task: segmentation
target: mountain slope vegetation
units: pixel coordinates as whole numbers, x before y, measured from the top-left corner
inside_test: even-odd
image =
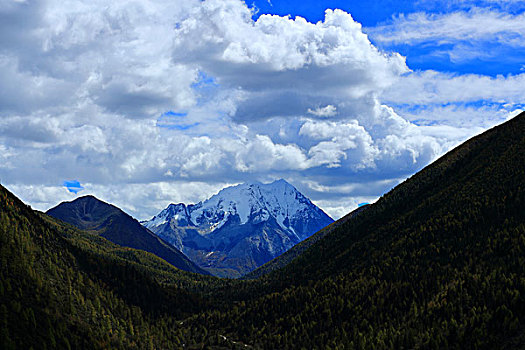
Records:
[[[180,270],[151,253],[117,245],[98,235],[82,230],[46,215],[32,210],[0,185],[0,349],[136,349],[181,348],[185,343],[190,349],[192,344],[206,343],[215,344],[225,349],[237,347],[231,341],[218,337],[209,338],[201,325],[197,327],[198,332],[183,326],[183,320],[205,310],[225,308],[230,305],[220,301],[228,298],[209,299],[209,293],[220,295],[227,291],[244,292],[242,286],[233,286],[237,281],[225,280]]]
[[[525,345],[525,115],[521,115],[466,142],[402,183],[358,215],[342,223],[285,265],[255,280],[226,280],[180,271],[151,254],[117,246],[101,237],[71,227],[31,210],[4,189],[0,187],[0,274],[0,313],[2,348],[84,347],[91,343],[96,348],[180,348],[184,348],[325,349],[521,349]]]
[[[21,203],[2,187],[0,193],[1,250],[0,313],[2,349],[37,348],[47,349],[62,348],[105,348],[119,345],[124,347],[147,346],[151,335],[147,329],[141,327],[146,315],[129,300],[125,301],[104,284],[104,278],[95,277],[108,266],[103,255],[92,249],[80,252],[66,237],[74,232],[44,219]],[[119,282],[129,284],[127,288],[135,288],[147,296],[146,288],[154,286],[153,281],[145,274],[121,261],[106,271],[114,278],[128,276]],[[86,269],[94,272],[89,274]]]

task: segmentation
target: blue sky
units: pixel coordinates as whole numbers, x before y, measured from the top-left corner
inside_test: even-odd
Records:
[[[80,192],[84,189],[79,182],[80,181],[74,180],[70,181],[65,181],[63,182],[63,186],[66,187],[69,192],[76,194]]]
[[[342,9],[350,13],[355,20],[363,25],[365,33],[370,28],[392,24],[396,18],[413,13],[424,13],[437,16],[461,12],[468,12],[474,9],[481,9],[509,14],[515,16],[525,13],[525,3],[518,1],[385,1],[276,1],[259,0],[246,3],[256,10],[255,19],[264,14],[276,14],[282,16],[301,16],[314,23],[324,19],[325,8]],[[461,40],[444,43],[434,40],[419,42],[397,43],[383,43],[372,35],[371,42],[382,49],[400,53],[407,58],[407,63],[411,69],[431,70],[450,72],[482,74],[491,76],[513,74],[518,74],[523,71],[525,62],[525,50],[518,50],[509,46],[489,40],[477,43],[465,41],[467,48],[481,50],[488,54],[482,57],[476,56],[472,58],[465,57],[460,61],[453,61],[446,51],[452,50]]]
[[[153,2],[134,0],[97,1],[71,0],[66,7],[60,0],[37,2],[5,0],[0,7],[0,178],[3,184],[35,208],[43,210],[80,195],[91,194],[117,205],[139,219],[148,219],[171,203],[202,201],[226,186],[251,181],[270,182],[280,178],[286,179],[336,219],[362,204],[372,201],[461,142],[525,110],[525,0],[324,1],[160,0]]]
[[[245,1],[249,6],[259,10],[253,18],[257,18],[262,14],[276,14],[282,16],[301,16],[314,23],[323,20],[326,8],[334,9],[338,8],[350,13],[355,20],[365,26],[373,26],[381,22],[388,21],[394,14],[413,12],[418,9],[417,2],[413,1],[370,1],[366,2],[362,1],[314,1],[310,0],[304,1],[299,1],[295,0],[289,1],[276,1],[259,0],[255,1]]]

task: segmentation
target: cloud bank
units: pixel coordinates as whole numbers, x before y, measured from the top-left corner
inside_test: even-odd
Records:
[[[161,1],[153,3],[138,1],[62,1],[28,2],[0,0],[0,177],[3,184],[40,210],[75,196],[61,185],[68,179],[77,179],[84,189],[82,194],[92,193],[125,209],[139,219],[146,219],[171,202],[197,202],[230,184],[247,181],[286,178],[334,217],[338,218],[362,202],[369,202],[461,141],[482,129],[465,128],[459,119],[442,126],[416,124],[413,110],[396,106],[482,99],[482,90],[468,88],[472,83],[499,84],[512,102],[523,102],[518,90],[523,76],[489,79],[478,76],[454,76],[433,72],[411,72],[402,55],[380,50],[372,44],[359,23],[343,10],[327,10],[323,21],[313,24],[303,19],[262,14],[255,22],[250,9],[239,0]],[[403,24],[396,23],[394,28],[379,28],[385,33],[403,30]]]

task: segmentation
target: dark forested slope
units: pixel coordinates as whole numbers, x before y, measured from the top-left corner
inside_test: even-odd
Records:
[[[131,264],[122,260],[112,265],[108,264],[103,254],[98,254],[94,244],[89,251],[83,252],[65,237],[75,233],[43,219],[0,186],[0,320],[1,324],[0,349],[28,349],[83,348],[134,347],[147,347],[151,336],[157,332],[146,324],[144,313],[137,307],[133,307],[133,296],[126,301],[118,295],[117,289],[107,285],[108,280],[126,284],[128,288],[136,288],[137,293],[143,294],[140,298],[159,297],[164,293],[151,289],[155,284],[152,279]]]
[[[518,229],[524,224],[525,207],[523,201],[525,193],[525,112],[513,119],[471,139],[445,155],[395,188],[353,220],[349,220],[332,233],[329,239],[320,241],[316,248],[308,251],[282,273],[292,278],[312,276],[321,277],[354,269],[358,266],[364,267],[376,262],[386,265],[395,253],[409,266],[427,269],[426,265],[414,265],[414,262],[443,263],[451,264],[456,261],[461,266],[469,263],[465,258],[469,255],[481,262],[484,255],[496,258],[492,249],[485,251],[479,246],[501,245],[494,232],[510,227]],[[501,262],[498,258],[492,262]]]

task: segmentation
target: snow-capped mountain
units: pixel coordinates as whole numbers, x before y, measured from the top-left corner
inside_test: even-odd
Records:
[[[219,276],[238,276],[254,269],[286,251],[296,244],[332,222],[331,218],[296,189],[284,180],[278,180],[270,184],[248,183],[226,188],[207,200],[194,205],[172,204],[150,220],[141,223],[146,227],[184,253],[200,266]]]

